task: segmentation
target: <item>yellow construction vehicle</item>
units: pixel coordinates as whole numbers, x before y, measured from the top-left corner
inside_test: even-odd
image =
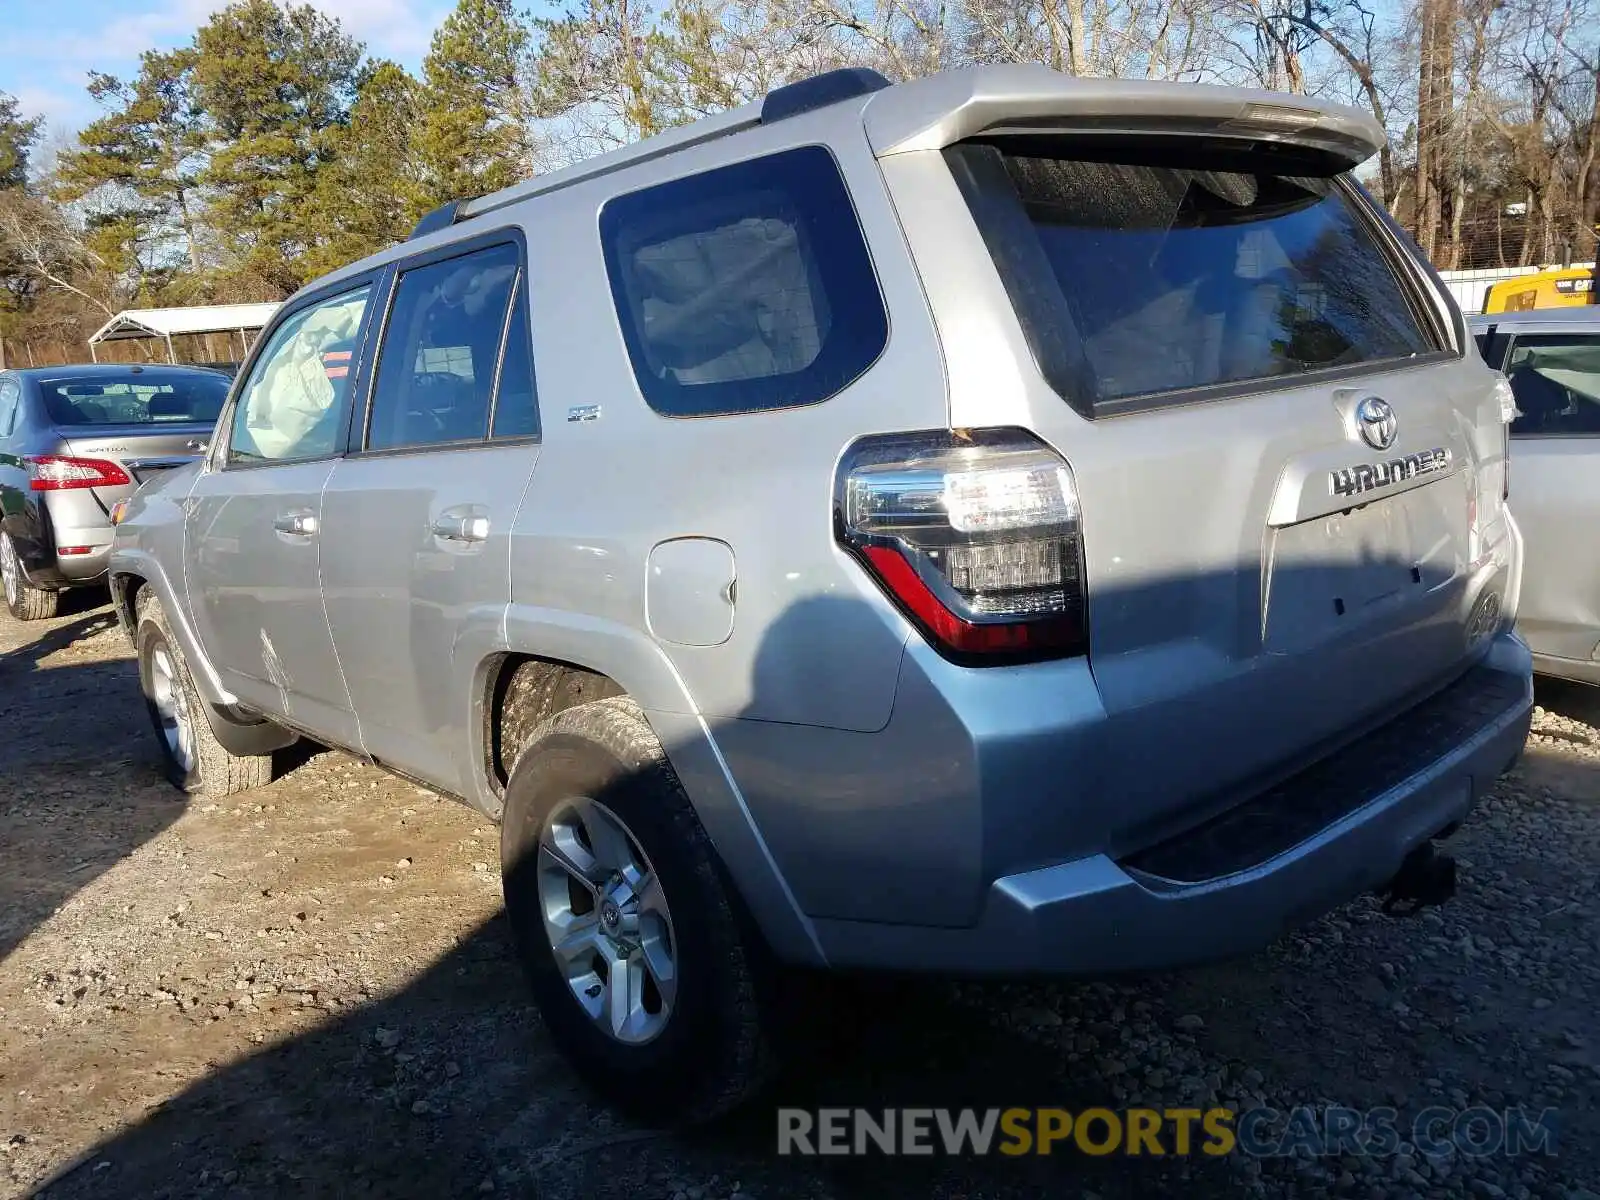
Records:
[[[1489,313],[1587,305],[1597,302],[1596,285],[1597,267],[1556,267],[1493,283],[1487,290],[1482,311]]]

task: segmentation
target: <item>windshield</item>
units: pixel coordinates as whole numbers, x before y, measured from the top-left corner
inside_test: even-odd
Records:
[[[227,376],[196,373],[192,375],[141,376],[124,379],[102,377],[60,378],[40,382],[40,388],[51,423],[61,427],[103,426],[137,424],[215,424],[231,383]]]
[[[1505,370],[1513,389],[1519,414],[1512,427],[1513,435],[1581,435],[1600,434],[1600,335],[1595,334],[1520,335],[1514,343]]]
[[[1018,152],[1008,144],[959,146],[950,159],[1044,368],[1058,388],[1075,388],[1088,405],[1411,357],[1435,349],[1352,195],[1331,179],[1280,174],[1247,163],[1183,160],[1152,154],[1135,161],[1101,161],[1050,153],[1051,145],[1029,138]]]

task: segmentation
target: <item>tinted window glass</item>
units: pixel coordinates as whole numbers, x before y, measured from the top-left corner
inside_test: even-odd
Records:
[[[953,149],[949,156],[1045,372],[1074,402],[1096,403],[1215,385],[1293,376],[1325,368],[1401,358],[1432,350],[1396,276],[1348,196],[1330,179],[1279,175],[1255,169],[1202,169],[1195,165],[1092,161],[971,145]]]
[[[846,186],[830,153],[821,147],[807,147],[706,172],[614,199],[602,209],[600,225],[613,291],[636,378],[649,406],[668,416],[690,416],[743,412],[817,403],[840,391],[864,371],[884,348],[888,318]]]
[[[1571,334],[1520,336],[1513,345],[1505,368],[1521,414],[1512,425],[1513,435],[1600,435],[1600,336]]]
[[[1500,369],[1509,339],[1503,328],[1492,327],[1474,335],[1474,340],[1483,359],[1489,366]]]
[[[492,392],[512,289],[518,270],[518,250],[513,244],[503,244],[407,270],[400,275],[381,350],[367,433],[367,449],[386,449],[460,441],[482,441],[487,435]]]
[[[536,392],[531,359],[526,296],[524,289],[519,286],[510,319],[495,401],[492,434],[495,438],[537,436],[540,430],[538,416]]]
[[[47,379],[39,384],[45,407],[52,424],[63,427],[134,424],[184,423],[215,423],[228,392],[229,380],[222,375],[144,376],[125,380],[103,377]]]
[[[14,430],[20,405],[20,388],[15,379],[0,379],[0,437],[8,437]]]
[[[364,286],[297,311],[278,326],[253,369],[232,414],[228,461],[297,460],[328,456],[337,449],[356,340],[371,289]]]

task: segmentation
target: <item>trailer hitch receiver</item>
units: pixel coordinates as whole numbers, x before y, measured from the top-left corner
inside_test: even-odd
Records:
[[[1380,891],[1384,913],[1393,916],[1410,916],[1427,907],[1442,904],[1454,896],[1457,888],[1457,862],[1453,856],[1438,851],[1430,840],[1411,851],[1403,861],[1398,872]]]

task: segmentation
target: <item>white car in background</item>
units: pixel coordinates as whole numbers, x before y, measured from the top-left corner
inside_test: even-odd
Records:
[[[1511,507],[1525,538],[1527,552],[1517,628],[1532,649],[1537,673],[1600,685],[1600,457],[1600,306],[1486,314],[1469,319],[1473,333],[1487,363],[1507,374],[1519,412],[1511,427]]]

